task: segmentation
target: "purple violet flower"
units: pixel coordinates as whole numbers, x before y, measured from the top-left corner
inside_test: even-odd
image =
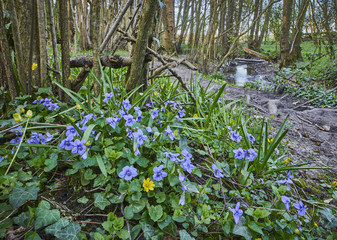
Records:
[[[181,164],[181,167],[189,173],[193,172],[192,171],[195,167],[191,162],[190,160],[187,160]]]
[[[249,149],[246,153],[246,157],[249,161],[253,161],[258,155],[257,154],[254,150],[255,149]]]
[[[123,178],[127,181],[131,180],[132,178],[137,176],[137,169],[131,166],[125,166],[122,170],[118,175],[119,177],[123,179]]]
[[[124,118],[126,122],[125,121],[125,126],[133,127],[131,126],[136,123],[136,121],[131,114],[127,114],[129,115],[124,115],[123,118]]]
[[[138,129],[138,131],[133,133],[133,136],[137,138],[137,144],[138,146],[142,145],[147,138],[147,136],[143,134],[142,130],[140,129]]]
[[[239,159],[243,159],[245,156],[245,151],[241,148],[237,149],[232,151],[236,154],[235,155],[234,158]]]
[[[113,93],[111,91],[110,93],[106,93],[105,96],[104,100],[102,101],[105,103],[109,101],[107,100],[109,100],[113,97]]]
[[[283,180],[277,180],[276,183],[285,184],[287,188],[287,191],[291,190],[290,189],[289,183],[293,183],[291,179],[293,178],[293,176],[290,171],[287,173],[287,174],[286,178]]]
[[[281,196],[281,199],[283,203],[284,203],[287,210],[289,210],[290,205],[289,205],[291,201],[290,200],[289,198],[285,196]]]
[[[231,137],[232,141],[240,143],[238,142],[240,142],[242,138],[237,131],[231,131]]]
[[[297,203],[293,203],[293,206],[298,209],[298,216],[300,217],[305,215],[306,210],[308,210],[307,206],[302,203],[304,202],[300,201]]]
[[[167,176],[167,173],[162,171],[164,167],[164,165],[159,165],[161,166],[155,167],[153,169],[154,172],[153,179],[157,181],[162,181],[160,180],[164,179],[162,178]]]
[[[214,173],[214,175],[216,178],[220,178],[223,177],[222,170],[218,169],[216,165],[214,164],[212,164],[212,169]]]
[[[239,220],[243,213],[243,210],[239,209],[240,205],[240,203],[239,201],[236,205],[235,209],[229,208],[229,210],[233,213],[233,217],[236,224],[240,221]]]
[[[154,118],[158,117],[159,110],[153,110],[151,116],[152,119],[156,119]]]
[[[169,135],[167,136],[172,140],[173,140],[175,135],[174,134],[172,130],[171,131],[170,126],[167,126],[166,130],[165,128],[165,132]]]
[[[181,206],[184,206],[185,204],[185,198],[183,193],[179,201],[179,205]]]
[[[79,155],[83,155],[85,152],[87,147],[83,144],[87,141],[84,139],[82,141],[78,139],[77,139],[72,143],[73,147],[71,151],[74,154],[78,153]]]

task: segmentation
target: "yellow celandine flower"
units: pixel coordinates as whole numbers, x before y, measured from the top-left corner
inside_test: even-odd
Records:
[[[21,113],[24,113],[25,111],[25,109],[21,107],[19,109]]]
[[[178,135],[178,131],[176,129],[174,132],[175,137],[176,136]]]
[[[13,116],[15,122],[21,122],[22,121],[22,117],[21,117],[20,113],[14,113]]]
[[[145,179],[144,178],[143,183],[144,191],[148,192],[150,190],[154,190],[154,186],[155,186],[154,182],[149,180],[149,178]]]
[[[316,223],[313,225],[316,227],[319,225]]]
[[[31,110],[28,110],[26,114],[27,119],[28,118],[31,118],[33,114]]]
[[[300,234],[300,231],[297,227],[295,231],[297,233],[295,234]]]
[[[262,238],[257,238],[254,240],[262,240]]]
[[[268,143],[271,144],[273,142],[273,138],[269,138],[271,139],[268,138]]]
[[[199,115],[195,114],[194,113],[193,118],[197,118],[198,116]]]
[[[284,164],[289,164],[292,160],[290,158],[286,158],[284,161]]]
[[[336,187],[337,187],[337,181],[333,181],[331,184],[331,186]]]
[[[73,122],[75,122],[75,118],[71,117],[68,118]]]
[[[323,105],[322,104],[321,108],[325,108],[327,106]]]
[[[32,67],[33,72],[37,67],[38,65],[35,63],[34,64],[33,62]]]
[[[70,75],[69,74],[68,80],[72,81],[70,80],[72,80],[72,76]]]
[[[76,108],[79,110],[83,108],[77,103],[76,102]]]

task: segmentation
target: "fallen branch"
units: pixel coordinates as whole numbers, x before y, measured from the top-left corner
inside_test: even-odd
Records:
[[[126,57],[117,55],[101,55],[100,58],[101,65],[106,67],[117,68],[121,68],[127,66],[131,66],[132,60],[130,57]],[[72,58],[70,60],[70,67],[73,68],[79,67],[83,67],[87,66],[91,68],[93,65],[93,57],[91,56],[80,56],[82,57],[78,57]]]
[[[91,68],[89,66],[85,65],[74,81],[71,82],[71,90],[78,92],[79,90],[82,86],[86,78],[90,72]]]
[[[261,59],[263,59],[267,61],[271,61],[271,58],[265,55],[255,51],[247,48],[241,45],[240,46],[243,50],[243,51],[247,53],[255,56]]]

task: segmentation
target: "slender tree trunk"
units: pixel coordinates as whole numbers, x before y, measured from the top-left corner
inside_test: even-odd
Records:
[[[289,36],[291,19],[292,7],[293,0],[284,0],[283,3],[282,22],[282,26],[280,44],[281,59],[280,68],[288,66],[292,64],[289,52],[290,52]]]
[[[61,77],[59,72],[60,72],[58,55],[57,46],[57,42],[55,28],[54,16],[53,7],[53,0],[48,0],[49,6],[49,14],[51,34],[52,43],[53,49],[54,65],[56,72],[55,74],[57,82],[61,84]],[[57,92],[60,96],[61,92],[60,88],[57,88]]]
[[[0,17],[1,15],[0,22],[0,65],[1,69],[5,78],[1,80],[9,86],[5,86],[8,88],[11,99],[14,100],[17,95],[17,93],[15,85],[15,80],[12,63],[11,59],[10,48],[8,44],[8,42],[5,28],[2,16],[3,16],[3,12],[2,10],[3,8],[1,0],[0,3]]]
[[[259,2],[263,0],[255,0],[254,7],[254,14],[253,21],[250,32],[248,42],[248,48],[252,49],[253,47],[254,49],[254,35],[257,23],[258,22],[254,20],[257,18],[257,17],[259,13],[259,6],[260,6]]]
[[[243,7],[243,0],[240,0],[239,3],[237,14],[236,23],[237,21],[237,26],[235,32],[235,36],[239,35],[241,23],[241,19]]]
[[[234,11],[234,0],[228,0],[228,7],[226,17],[226,32],[224,36],[225,40],[224,46],[222,46],[223,52],[224,56],[225,55],[228,53],[230,46],[230,42],[232,35],[233,30],[229,30],[231,29],[233,25]]]
[[[182,49],[181,47],[185,34],[187,28],[189,7],[190,3],[190,0],[185,0],[184,3],[184,8],[182,20],[181,27],[182,25],[177,45],[177,50],[178,54],[180,54],[182,53]]]
[[[166,50],[170,53],[176,52],[175,51],[175,42],[174,37],[175,39],[174,24],[174,0],[166,0],[165,3],[165,7],[163,10],[163,15],[164,33],[164,42]]]
[[[67,0],[59,0],[60,27],[61,33],[61,41],[62,63],[62,74],[63,86],[69,89],[70,89],[70,79],[69,81],[70,73],[70,52],[69,31],[69,19],[68,12],[69,14]],[[69,98],[67,96],[63,91],[62,96],[62,100],[65,101]]]
[[[152,29],[152,25],[158,9],[159,5],[157,0],[145,0],[139,24],[137,38],[136,42],[133,46],[132,53],[132,62],[131,66],[129,70],[130,73],[127,82],[127,91],[131,91],[137,87],[141,83],[144,76],[147,72],[145,60],[146,47],[147,48],[150,35],[150,30]]]
[[[38,15],[38,35],[37,35],[39,42],[39,72],[39,82],[37,82],[37,86],[40,87],[42,86],[47,77],[47,71],[48,59],[47,46],[46,23],[46,19],[45,12],[46,14],[45,5],[45,1],[43,0],[38,0],[37,13],[38,11],[37,17]],[[49,86],[50,82],[48,82]]]
[[[309,0],[302,0],[299,7],[299,13],[296,22],[295,29],[295,33],[293,38],[291,47],[290,51],[290,55],[293,62],[294,62],[299,59],[302,59],[301,49],[300,45],[302,40],[302,36],[304,19],[306,14],[309,2]]]
[[[93,51],[93,63],[94,83],[94,94],[97,98],[100,92],[100,85],[98,81],[100,78],[101,73],[100,69],[99,60],[99,54],[100,52],[99,47],[100,41],[99,37],[100,27],[100,10],[102,2],[101,0],[96,0],[92,2],[91,7],[92,9],[91,14],[91,31]]]
[[[330,55],[331,59],[335,57],[333,43],[333,38],[331,34],[330,23],[329,25],[328,8],[328,1],[324,1],[321,3],[320,4],[318,0],[318,2],[322,8],[323,16],[323,24],[325,32],[326,37],[328,41],[328,48],[330,52]],[[336,17],[337,19],[337,16],[335,16]]]
[[[192,45],[194,32],[194,28],[195,24],[194,25],[194,20],[191,20],[190,23],[190,28],[188,42],[189,47],[191,48]],[[195,12],[196,4],[195,0],[191,0],[191,12],[190,19],[194,19],[195,14],[194,14]]]

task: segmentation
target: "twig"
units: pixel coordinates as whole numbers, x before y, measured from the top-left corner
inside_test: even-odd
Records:
[[[0,221],[0,224],[7,220],[17,209],[14,209],[9,215]]]
[[[126,217],[125,217],[123,205],[123,201],[121,204],[121,212],[125,218],[125,219],[127,226],[127,230],[129,234],[129,240],[133,240],[131,238],[131,233],[129,223]]]
[[[71,210],[64,205],[56,202],[56,201],[51,200],[43,196],[41,196],[41,198],[47,201],[53,205],[57,206],[68,211],[68,212],[72,212]]]
[[[326,131],[324,128],[318,125],[313,123],[308,120],[301,117],[297,114],[295,115],[301,120],[311,125],[315,126],[321,130]]]

